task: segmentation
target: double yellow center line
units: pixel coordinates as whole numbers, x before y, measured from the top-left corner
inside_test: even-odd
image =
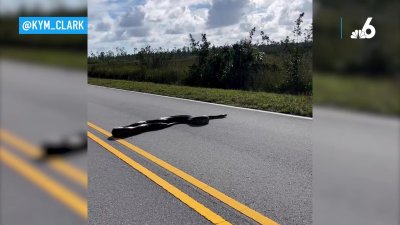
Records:
[[[3,147],[0,147],[0,161],[37,186],[46,192],[55,199],[66,206],[84,219],[88,219],[87,208],[87,200],[74,193],[64,186],[51,178],[29,163],[26,162]],[[86,189],[87,185],[87,177],[86,173],[64,161],[60,158],[52,158],[45,162],[49,165],[48,166],[60,174],[68,178],[79,185],[80,185]],[[37,147],[21,138],[17,137],[16,135],[2,129],[0,129],[0,137],[1,141],[9,145],[29,157],[30,159],[35,160],[41,157],[42,151]]]
[[[260,224],[267,225],[277,225],[279,224],[272,220],[258,212],[228,196],[220,191],[210,186],[181,170],[162,160],[142,149],[122,139],[117,139],[117,142],[133,151],[184,180],[234,209],[246,216],[252,219]],[[126,160],[131,160],[129,157],[120,152],[116,149],[89,132],[88,135],[91,139],[98,143],[121,159],[130,165]],[[209,220],[214,223],[210,218],[215,216],[216,214],[210,210],[204,207],[208,213],[212,212],[212,213],[209,219],[206,214],[201,211],[196,210],[197,208],[190,204],[194,201],[196,205],[201,204],[192,199],[191,201],[183,202],[192,208]],[[92,123],[88,122],[88,126],[93,129],[97,131],[107,137],[112,137],[111,133]],[[181,193],[178,196],[173,193],[165,188],[169,192],[182,201],[182,197],[179,196],[183,193],[186,199],[186,194],[174,187],[174,191],[176,189]],[[156,176],[160,179],[158,176],[151,172],[149,172]],[[168,184],[169,189],[171,186],[173,185]],[[142,172],[145,175],[151,179],[151,178]],[[225,224],[230,224],[225,221]],[[158,184],[163,187],[162,185],[156,182]],[[118,152],[118,155],[114,154]],[[135,164],[140,165],[135,162]],[[163,180],[163,182],[167,182]],[[124,158],[119,157],[120,156]]]
[[[46,161],[51,168],[86,189],[88,184],[87,179],[87,174],[83,171],[71,165],[63,160],[59,157],[49,157]],[[42,157],[43,151],[41,149],[12,133],[3,129],[0,129],[0,134],[1,140],[18,150],[29,157],[34,160]]]
[[[201,215],[210,221],[215,224],[226,225],[231,224],[228,222],[220,216],[215,213],[180,190],[163,179],[143,166],[138,163],[127,156],[99,138],[92,133],[88,132],[88,137],[106,149],[136,170],[138,171],[160,186],[178,199],[193,209]]]
[[[49,194],[54,198],[64,204],[80,216],[87,220],[87,203],[86,201],[69,190],[43,173],[39,170],[20,159],[3,148],[0,147],[0,159],[3,163],[11,168]]]

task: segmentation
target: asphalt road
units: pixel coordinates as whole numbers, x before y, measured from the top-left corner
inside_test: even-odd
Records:
[[[18,137],[17,143],[26,142],[32,147],[15,146],[9,143],[10,139],[2,135],[1,144],[7,151],[22,161],[18,163],[5,164],[5,161],[0,161],[1,179],[0,185],[1,195],[1,225],[23,224],[40,225],[72,225],[86,224],[85,219],[67,206],[49,194],[50,190],[46,190],[34,183],[39,178],[37,174],[23,175],[17,170],[18,166],[26,165],[44,175],[86,201],[86,188],[73,180],[62,175],[45,161],[39,162],[25,153],[32,152],[31,148],[39,148],[44,141],[57,139],[66,135],[70,135],[86,129],[86,71],[75,71],[53,68],[6,60],[0,60],[0,67],[1,73],[0,124],[2,130],[9,132]],[[85,152],[62,158],[66,163],[86,175],[87,160]],[[36,180],[30,180],[33,176]],[[55,188],[51,190],[59,190]]]
[[[290,225],[299,224],[312,224],[312,167],[311,120],[309,119],[244,109],[208,104],[139,93],[123,91],[93,86],[88,87],[88,121],[109,131],[115,126],[126,125],[136,121],[153,119],[165,116],[182,114],[203,115],[227,113],[228,118],[212,121],[204,127],[193,127],[186,125],[178,125],[159,131],[151,132],[128,138],[126,140],[187,173],[280,224]],[[90,224],[210,224],[206,219],[136,170],[125,163],[93,141],[89,141],[89,206]],[[233,224],[257,224],[255,221],[219,201],[185,181],[114,141],[109,139],[92,129],[88,129],[94,134],[158,175]]]
[[[384,117],[371,114],[349,112],[332,108],[314,107],[313,134],[313,223],[319,225],[335,225],[339,224],[364,225],[396,225],[400,224],[399,168],[400,126],[399,118]]]
[[[86,129],[86,119],[108,130],[117,125],[124,125],[134,121],[176,114],[190,114],[194,115],[228,113],[228,118],[214,121],[203,127],[180,125],[163,130],[132,137],[127,140],[268,217],[282,224],[313,224],[392,225],[399,224],[399,118],[384,118],[379,116],[345,112],[334,109],[315,108],[313,121],[274,114],[121,91],[91,86],[87,88],[85,72],[63,70],[1,60],[0,64],[1,76],[0,122],[1,128],[14,133],[34,145],[39,145],[45,140]],[[89,141],[89,224],[209,224],[208,220],[96,143]],[[62,224],[86,224],[82,218],[11,168],[1,163],[1,224]],[[253,224],[252,220],[134,152],[114,141],[108,140],[97,131],[89,129],[93,133],[233,224]],[[42,163],[35,162],[16,148],[3,142],[0,144],[32,166],[84,198],[86,190]],[[85,172],[87,159],[84,154],[65,157],[65,161]],[[88,119],[86,115],[86,101],[85,94],[89,91]],[[311,177],[313,185],[311,192]]]

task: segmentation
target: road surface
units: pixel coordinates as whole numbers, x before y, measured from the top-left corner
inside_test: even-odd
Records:
[[[35,155],[37,151],[41,151],[40,146],[44,141],[72,134],[86,129],[86,71],[75,71],[51,68],[13,61],[0,60],[1,76],[0,112],[1,136],[1,158],[0,162],[1,176],[0,188],[1,192],[1,225],[23,224],[40,225],[73,225],[86,224],[85,213],[87,183],[86,176],[87,159],[85,153],[77,154],[62,158],[61,161],[37,161]],[[74,197],[77,197],[71,206],[66,203]],[[68,196],[67,200],[60,198],[61,195]],[[53,191],[59,193],[54,196]]]
[[[400,224],[399,214],[400,210],[399,205],[400,200],[399,193],[399,167],[400,127],[399,118],[389,118],[370,114],[350,112],[331,108],[314,107],[313,133],[313,224],[334,225],[341,224],[364,225],[396,225]]]
[[[14,134],[32,146],[39,146],[46,139],[86,129],[86,120],[108,130],[117,125],[124,125],[137,120],[151,119],[174,114],[191,114],[195,115],[228,113],[228,118],[214,121],[203,127],[193,127],[182,125],[129,138],[125,140],[210,186],[268,218],[281,224],[311,224],[311,217],[314,224],[399,225],[399,151],[399,118],[383,118],[378,116],[344,112],[335,109],[317,108],[314,112],[314,120],[195,102],[84,85],[87,77],[84,72],[62,70],[2,60],[0,65],[1,73],[1,129]],[[134,168],[91,139],[89,145],[89,224],[211,224],[207,218],[179,199]],[[51,196],[48,191],[17,171],[15,164],[6,165],[1,161],[1,224],[62,224],[85,224],[85,219],[64,202]],[[118,142],[111,140],[93,128],[89,128],[90,132],[151,171],[156,175],[192,198],[215,214],[234,224],[255,224],[254,220],[185,180]],[[54,166],[32,160],[21,147],[13,145],[2,133],[1,147],[23,161],[23,165],[29,165],[83,199],[86,195],[86,188]],[[62,160],[86,174],[86,155],[73,155]],[[85,95],[87,90],[89,94],[88,104]],[[86,113],[87,103],[89,114],[87,118]],[[312,122],[314,133],[310,132]]]
[[[201,127],[193,127],[186,125],[178,125],[162,130],[143,134],[125,139],[130,143],[181,170],[277,223],[286,225],[303,224],[311,224],[312,214],[312,168],[311,119],[196,102],[93,86],[88,86],[88,113],[89,122],[109,131],[115,126],[126,125],[136,121],[153,119],[165,116],[182,114],[203,115],[227,113],[228,118],[211,121],[209,125]],[[89,140],[89,204],[90,224],[211,224],[207,219],[149,179],[95,142]],[[174,174],[115,141],[111,140],[94,129],[90,128],[90,132],[159,176],[232,224],[258,224],[255,220],[215,198]]]

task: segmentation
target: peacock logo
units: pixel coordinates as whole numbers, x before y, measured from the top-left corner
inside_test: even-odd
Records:
[[[351,35],[351,39],[364,39],[366,38],[365,33],[364,31],[360,30],[356,30],[354,31],[353,31]]]
[[[376,33],[375,27],[374,26],[370,24],[372,20],[372,17],[368,17],[362,29],[360,30],[357,29],[352,32],[350,37],[352,38],[350,39],[370,39],[374,37]]]

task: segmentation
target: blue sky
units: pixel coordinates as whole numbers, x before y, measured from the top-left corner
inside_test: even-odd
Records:
[[[247,36],[252,27],[256,27],[258,31],[262,30],[270,36],[272,40],[278,41],[291,34],[295,20],[301,12],[305,12],[304,27],[308,27],[312,21],[312,0],[88,0],[89,14],[89,52],[104,51],[118,47],[125,47],[129,52],[133,52],[135,48],[139,48],[149,45],[155,48],[168,48],[181,47],[189,44],[188,34],[192,33],[198,40],[201,33],[206,33],[212,44],[218,45],[231,44]]]

